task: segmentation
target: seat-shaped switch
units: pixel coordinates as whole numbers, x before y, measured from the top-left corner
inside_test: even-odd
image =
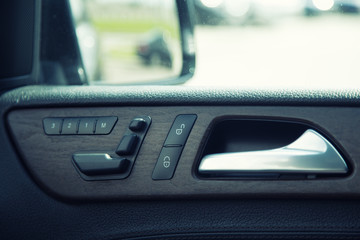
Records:
[[[80,171],[84,174],[89,176],[100,175],[115,174],[125,172],[127,168],[128,164],[128,160],[124,158],[112,158],[109,154],[103,153],[78,153],[73,155],[74,162]]]
[[[125,135],[121,140],[119,145],[116,151],[117,154],[121,156],[126,155],[131,155],[133,154],[135,150],[139,139],[137,135],[133,134],[128,134],[130,135]]]

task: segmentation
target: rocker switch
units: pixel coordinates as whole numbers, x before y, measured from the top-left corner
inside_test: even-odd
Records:
[[[131,135],[126,135],[122,138],[118,147],[116,151],[117,154],[121,156],[124,155],[132,155],[134,152],[136,148],[138,142],[138,138],[137,135],[133,134],[129,134]]]

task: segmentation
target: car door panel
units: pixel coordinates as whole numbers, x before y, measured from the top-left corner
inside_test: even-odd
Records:
[[[114,88],[102,87],[23,87],[1,95],[1,105],[3,120],[1,124],[1,156],[2,166],[0,170],[1,190],[1,235],[14,239],[34,237],[38,239],[121,239],[126,238],[181,239],[208,238],[239,239],[335,239],[357,239],[360,234],[359,205],[355,188],[358,153],[356,135],[358,94],[354,91],[340,93],[336,92],[323,92],[322,98],[314,98],[313,93],[293,92],[285,98],[277,98],[278,92],[261,91],[251,94],[246,91],[183,89],[172,87],[152,87],[148,88],[118,87]],[[353,171],[349,177],[336,180],[317,181],[252,181],[238,181],[229,184],[237,190],[226,188],[226,181],[200,181],[192,176],[190,172],[209,123],[216,117],[225,115],[255,117],[279,117],[304,120],[317,126],[336,140],[348,155]],[[117,124],[107,140],[114,149],[132,117],[141,114],[152,115],[153,121],[139,154],[139,164],[145,161],[145,152],[151,152],[152,157],[148,162],[147,181],[142,180],[127,189],[129,193],[124,192],[111,195],[127,199],[107,201],[97,199],[76,201],[48,193],[53,191],[35,177],[26,160],[30,146],[23,146],[21,139],[11,140],[13,132],[32,140],[46,138],[41,125],[42,116],[76,116],[82,116],[115,114],[127,124]],[[151,179],[151,173],[164,140],[175,116],[180,113],[196,113],[198,117],[184,150],[173,179],[169,181],[159,181],[161,188],[155,188]],[[17,112],[21,117],[24,112],[28,112],[34,129],[21,131],[13,126],[28,126],[26,119],[10,118]],[[182,182],[179,175],[185,169],[188,177],[186,185]],[[132,172],[134,178],[141,175],[136,164]],[[71,169],[79,182],[83,181],[70,164]],[[265,188],[272,185],[272,190],[282,194],[271,193]],[[139,182],[147,184],[148,189],[140,186]],[[106,181],[101,185],[109,184],[115,186],[111,181]],[[170,116],[166,121],[160,113]],[[134,113],[126,116],[122,111]],[[121,192],[121,186],[113,187]],[[153,147],[151,139],[158,145]],[[321,189],[320,193],[310,189]],[[57,153],[49,152],[50,157]],[[66,182],[65,178],[57,182]],[[36,135],[29,135],[33,130]],[[178,191],[184,188],[187,192]],[[7,124],[9,119],[14,122]]]
[[[137,106],[125,106],[121,107],[85,107],[18,109],[11,111],[8,115],[8,122],[15,141],[23,159],[24,163],[40,184],[62,198],[77,199],[108,199],[166,197],[188,197],[232,195],[245,197],[260,196],[275,197],[300,195],[304,197],[314,196],[321,197],[331,196],[336,192],[338,197],[345,196],[358,196],[359,192],[357,187],[358,175],[356,170],[350,174],[352,166],[357,166],[359,157],[357,133],[357,129],[359,110],[354,107],[275,106],[149,106],[145,107]],[[306,123],[308,128],[319,129],[328,135],[343,151],[347,157],[350,170],[348,176],[317,179],[262,180],[262,179],[249,180],[213,179],[199,178],[196,173],[197,164],[214,121],[219,119],[238,119],[245,120],[254,119],[277,120]],[[151,116],[152,123],[141,147],[132,171],[126,179],[101,181],[87,181],[81,178],[72,163],[73,154],[79,152],[107,152],[116,156],[115,150],[133,118],[140,115]],[[177,165],[173,178],[166,180],[153,180],[151,176],[167,135],[175,118],[182,114],[196,114],[197,118]],[[42,120],[49,117],[65,118],[88,117],[93,116],[117,116],[118,120],[110,135],[48,135],[44,133]],[[272,136],[275,142],[277,136]]]

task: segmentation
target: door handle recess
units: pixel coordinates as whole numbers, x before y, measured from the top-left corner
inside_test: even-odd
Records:
[[[251,151],[247,152],[224,153],[212,154],[204,156],[201,161],[198,170],[199,174],[213,174],[216,176],[233,176],[245,174],[304,174],[308,175],[327,174],[346,174],[348,170],[347,164],[334,146],[316,131],[309,129],[304,132],[299,138],[292,143],[284,147],[270,150]]]

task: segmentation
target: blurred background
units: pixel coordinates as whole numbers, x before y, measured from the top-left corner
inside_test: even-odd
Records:
[[[178,14],[175,1],[150,0],[70,0],[70,4],[72,11],[78,39],[84,65],[88,80],[93,83],[105,83],[126,84],[148,82],[169,78],[179,75],[182,65],[181,44],[179,30]]]
[[[185,84],[204,86],[219,85],[251,87],[272,87],[317,88],[348,87],[352,88],[359,86],[360,40],[360,0],[193,0],[195,9],[194,18],[196,22],[195,32],[196,54],[195,76]],[[70,0],[80,46],[88,78],[95,83],[129,84],[139,82],[148,82],[178,76],[181,70],[181,48],[176,6],[175,1],[165,0]]]

